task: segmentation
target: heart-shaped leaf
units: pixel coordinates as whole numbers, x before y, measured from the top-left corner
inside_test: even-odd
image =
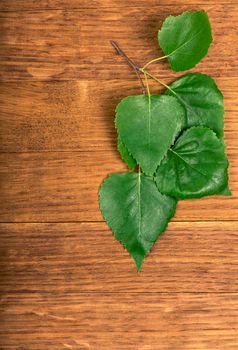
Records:
[[[173,70],[178,71],[183,71],[193,67],[205,56],[212,41],[212,35],[208,15],[202,11],[195,12],[185,12],[178,16],[171,16],[167,17],[163,24],[161,29],[158,34],[158,38],[160,46],[168,59]]]
[[[189,127],[202,125],[214,130],[219,138],[223,138],[224,117],[224,109],[223,96],[215,82],[210,76],[198,73],[191,73],[182,77],[171,84],[166,92],[166,95],[171,95],[177,97],[186,110],[186,127]]]
[[[100,208],[105,219],[108,225],[112,230],[117,240],[121,242],[135,261],[138,271],[140,271],[142,264],[144,258],[148,253],[160,234],[164,231],[169,221],[175,212],[176,204],[176,199],[160,194],[152,178],[140,173],[122,173],[120,174],[113,174],[104,181],[100,188],[99,197]]]
[[[140,95],[138,96],[130,96],[122,100],[117,107],[116,112],[116,125],[121,139],[129,151],[145,173],[149,175],[153,175],[157,167],[174,141],[176,136],[180,131],[185,121],[185,110],[175,97],[168,96],[152,95],[148,96]]]
[[[128,167],[130,170],[134,170],[137,164],[135,160],[129,152],[125,145],[122,141],[120,137],[120,135],[118,135],[118,145],[117,143],[118,150],[123,160],[128,166]]]
[[[170,85],[168,90],[166,92],[167,95],[173,95],[177,97],[186,110],[186,127],[202,125],[214,130],[219,138],[223,141],[224,115],[224,107],[223,96],[215,82],[210,76],[198,73],[191,73],[182,77]],[[227,177],[227,185],[219,194],[228,196],[231,195],[228,184],[228,174]]]
[[[225,153],[224,143],[220,141],[212,130],[204,127],[192,127],[184,132],[178,139],[173,148],[169,149],[167,156],[165,157],[157,171],[155,179],[158,187],[161,192],[174,197],[183,199],[190,198],[198,198],[207,195],[217,194],[227,185],[227,174],[228,162]]]

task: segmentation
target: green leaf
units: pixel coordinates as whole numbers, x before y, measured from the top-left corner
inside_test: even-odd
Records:
[[[225,153],[225,148],[223,142],[219,140],[213,131],[204,127],[194,127],[185,131],[179,138],[172,149],[170,149],[157,171],[155,179],[158,187],[161,192],[174,197],[183,199],[190,198],[198,198],[207,195],[217,194],[227,185],[227,174],[228,162]]]
[[[226,175],[226,184],[222,190],[218,193],[217,193],[218,195],[227,196],[232,196],[232,193],[229,187],[229,181],[228,168],[227,166]],[[221,140],[223,142],[224,148],[226,147],[224,141],[223,137]],[[228,161],[228,165],[229,167],[229,163]]]
[[[229,181],[227,181],[227,183],[224,189],[219,192],[218,194],[220,195],[227,196],[231,196],[232,194],[232,193],[229,187],[228,182]],[[228,176],[227,174],[227,180],[228,180]]]
[[[215,82],[210,76],[198,73],[190,73],[177,80],[169,86],[169,90],[166,91],[166,95],[173,95],[178,98],[178,99],[184,107],[186,111],[186,127],[199,126],[199,125],[206,126],[214,130],[219,138],[223,138],[224,117],[224,109],[223,96]]]
[[[193,67],[205,56],[212,41],[212,35],[208,15],[202,11],[198,11],[196,12],[185,12],[178,16],[171,16],[167,17],[163,24],[161,29],[158,34],[158,38],[160,46],[164,52],[170,63],[172,69],[176,71],[183,71]]]
[[[140,173],[122,173],[112,175],[105,180],[101,186],[99,194],[100,208],[105,219],[108,225],[112,230],[117,240],[121,242],[135,261],[138,271],[140,271],[144,258],[150,250],[159,236],[165,229],[169,221],[175,212],[176,204],[176,200],[170,197],[161,194],[158,190],[152,178],[146,176]]]
[[[137,164],[135,160],[129,152],[125,145],[121,140],[120,136],[118,134],[118,145],[117,143],[118,150],[123,160],[128,166],[128,167],[130,170],[134,170]]]
[[[214,130],[219,138],[223,141],[224,115],[224,109],[223,96],[213,79],[206,75],[198,73],[191,73],[182,77],[171,84],[165,94],[168,95],[173,95],[177,97],[186,110],[186,127],[202,125]],[[226,187],[227,188],[222,190],[219,194],[229,196],[231,193],[227,182]],[[227,180],[228,182],[228,175]]]
[[[223,96],[213,79],[206,75],[198,73],[191,73],[184,76],[171,84],[165,94],[168,95],[173,95],[177,97],[186,110],[186,127],[202,125],[214,130],[219,138],[223,141],[224,115],[224,109]],[[225,195],[231,195],[228,184],[227,182],[226,189],[224,189],[218,194]],[[227,181],[228,181],[228,174],[227,176]]]
[[[141,95],[137,96],[130,96],[122,100],[117,107],[116,112],[116,125],[121,139],[133,157],[141,167],[144,172],[149,175],[153,175],[162,159],[180,131],[185,120],[185,111],[175,97],[155,95],[148,96]]]

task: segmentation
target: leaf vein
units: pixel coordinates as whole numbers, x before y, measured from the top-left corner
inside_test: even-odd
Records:
[[[175,151],[171,149],[168,151],[171,151],[173,153],[179,158],[188,166],[195,171],[207,178],[207,177],[209,175],[205,174],[199,170],[193,167],[181,156]]]
[[[169,57],[170,57],[179,50],[183,47],[189,43],[200,34],[207,28],[204,27],[202,28],[194,35],[187,41],[182,44],[173,51],[168,55],[166,56]]]

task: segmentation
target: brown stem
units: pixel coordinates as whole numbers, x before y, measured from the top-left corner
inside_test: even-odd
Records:
[[[135,72],[141,84],[141,89],[143,94],[145,95],[146,93],[146,89],[140,74],[140,69],[127,55],[118,45],[116,42],[111,40],[110,42],[111,44],[115,49],[118,54],[125,59],[127,63]]]

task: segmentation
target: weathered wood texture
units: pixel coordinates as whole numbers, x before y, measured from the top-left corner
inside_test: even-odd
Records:
[[[35,222],[97,221],[103,220],[98,207],[98,188],[107,175],[114,172],[124,172],[126,168],[115,149],[110,151],[72,152],[61,152],[5,153],[0,154],[0,175],[1,187],[0,218],[1,222]],[[238,169],[233,155],[229,153],[231,164],[230,170],[231,186],[234,193],[233,197],[205,197],[199,200],[192,200],[180,201],[174,220],[182,221],[193,220],[236,220],[238,204],[238,185],[237,181]]]
[[[221,342],[226,345],[225,349],[235,349],[236,344],[238,313],[238,301],[235,295],[229,294],[165,294],[108,294],[104,293],[96,294],[83,294],[79,295],[50,293],[45,295],[30,294],[24,295],[14,294],[7,296],[3,299],[2,306],[4,310],[5,322],[9,323],[9,328],[3,332],[1,327],[3,349],[24,349],[27,341],[30,349],[40,350],[45,349],[78,349],[82,350],[91,349],[129,349],[174,349],[178,350],[189,349],[197,350],[206,349],[222,349]],[[19,329],[18,333],[13,332],[15,328]],[[218,339],[215,334],[219,334]]]
[[[0,7],[0,212],[0,350],[87,350],[238,350],[238,254],[238,189],[237,142],[238,138],[237,57],[238,48],[237,25],[238,8],[236,0],[199,1],[111,0],[0,0]],[[225,96],[225,136],[230,164],[230,181],[233,197],[214,197],[179,202],[176,215],[146,260],[141,273],[137,274],[133,261],[107,228],[98,209],[97,194],[100,183],[109,173],[127,170],[116,151],[116,133],[114,127],[114,110],[120,99],[130,94],[139,94],[139,85],[134,75],[109,44],[110,39],[117,40],[129,55],[141,64],[161,54],[156,41],[156,32],[166,16],[194,9],[207,10],[212,23],[214,41],[207,56],[194,70],[213,75]],[[182,74],[173,74],[165,61],[151,68],[168,83]],[[164,91],[153,83],[152,91]]]
[[[129,2],[126,0],[90,0],[92,1],[84,0],[26,0],[17,0],[13,1],[5,0],[1,0],[0,7],[0,11],[30,11],[39,9],[43,10],[56,9],[73,10],[80,9],[84,8],[89,9],[95,8],[99,10],[103,10],[108,7],[116,9],[121,11],[125,11],[129,6],[133,6],[139,8],[143,8],[144,11],[147,11],[149,7],[159,8],[159,6],[163,6],[169,5],[173,8],[177,6],[186,6],[188,8],[192,6],[196,9],[201,6],[204,7],[204,5],[209,6],[233,4],[236,5],[238,1],[234,0],[198,0],[191,0],[181,3],[181,0],[159,0],[161,1],[153,0],[133,0],[133,2]]]
[[[161,6],[157,1],[153,5],[136,6],[132,3],[124,7],[105,6],[89,8],[83,7],[73,10],[43,10],[11,12],[0,12],[1,31],[0,62],[0,80],[6,80],[25,79],[44,80],[53,79],[62,80],[89,79],[94,81],[98,79],[127,78],[134,75],[119,57],[115,57],[114,51],[109,42],[110,39],[117,40],[130,56],[135,59],[142,65],[150,59],[162,54],[162,50],[158,49],[157,32],[163,21],[170,14],[178,14],[185,10],[203,9],[208,11],[213,28],[214,42],[210,49],[207,57],[197,66],[196,70],[211,74],[216,77],[221,76],[237,77],[237,6],[233,4],[220,5],[215,3],[200,6],[190,5]],[[157,67],[157,72],[162,76],[174,76],[169,69],[168,62],[161,62]]]
[[[110,151],[116,148],[116,132],[114,124],[115,107],[125,96],[140,94],[140,87],[135,77],[134,80],[108,80],[90,81],[86,80],[57,82],[53,81],[47,82],[26,81],[16,82],[1,82],[0,87],[0,121],[1,125],[0,132],[0,152],[56,151]],[[238,147],[237,143],[238,137],[238,123],[237,112],[238,108],[237,91],[237,78],[220,77],[215,80],[225,96],[225,136],[229,155],[235,157]],[[151,82],[152,92],[165,91],[160,86]],[[164,79],[166,83],[172,83],[172,79]]]
[[[113,235],[104,223],[18,224],[1,224],[1,244],[0,253],[1,289],[4,294],[31,292],[39,294],[44,293],[64,293],[101,292],[125,293],[134,292],[140,293],[195,292],[237,292],[238,281],[235,277],[238,272],[238,262],[237,249],[238,239],[236,225],[232,222],[185,222],[181,223],[173,222],[169,224],[167,232],[162,235],[145,261],[142,272],[138,274],[131,258],[121,245],[115,241]]]
[[[1,124],[0,138],[1,142],[0,148],[2,152],[0,156],[1,167],[0,172],[0,179],[2,183],[2,198],[0,215],[1,221],[98,221],[102,220],[97,203],[98,187],[107,174],[116,171],[122,172],[126,169],[116,150],[116,133],[114,125],[114,112],[116,104],[125,96],[138,93],[137,81],[101,81],[97,84],[91,81],[63,82],[4,82],[0,88]],[[237,181],[238,169],[236,160],[238,132],[237,113],[237,102],[235,90],[236,79],[218,78],[217,82],[223,89],[226,103],[225,126],[225,136],[227,143],[227,151],[230,162],[230,184],[234,197],[218,199],[214,197],[204,198],[198,201],[193,200],[179,203],[177,214],[174,220],[212,220],[216,219],[231,220],[237,219],[238,200],[237,195],[238,186]],[[158,86],[153,86],[155,92]]]

